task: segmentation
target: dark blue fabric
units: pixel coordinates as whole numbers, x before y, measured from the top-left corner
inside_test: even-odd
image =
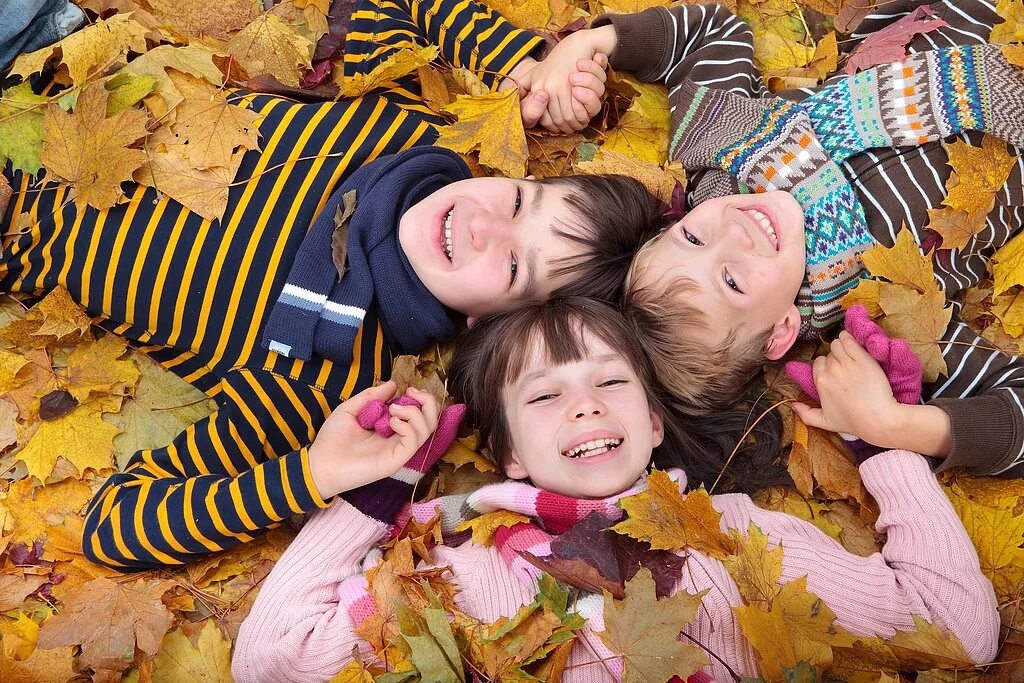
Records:
[[[456,328],[441,304],[422,283],[398,244],[398,223],[408,208],[447,184],[471,177],[467,166],[454,152],[431,146],[422,146],[375,160],[356,171],[335,191],[313,223],[298,252],[284,288],[272,310],[263,335],[263,347],[288,356],[308,360],[314,353],[335,362],[350,363],[355,336],[364,314],[375,299],[385,337],[398,353],[418,353],[433,340],[445,341],[453,336]],[[356,207],[350,219],[347,241],[347,272],[340,280],[332,260],[331,239],[335,226],[334,217],[346,193],[356,190]],[[339,311],[338,306],[358,308],[355,314]]]

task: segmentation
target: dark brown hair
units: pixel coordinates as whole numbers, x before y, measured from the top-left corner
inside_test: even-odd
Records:
[[[663,216],[667,206],[648,191],[643,184],[631,177],[623,175],[582,175],[545,178],[536,182],[546,186],[563,188],[566,192],[565,202],[577,215],[577,225],[556,228],[556,234],[580,247],[582,254],[554,263],[551,276],[572,275],[571,281],[553,292],[551,297],[586,296],[617,304],[622,300],[626,278],[634,256],[640,247],[657,233],[666,222]]]
[[[531,305],[509,312],[485,317],[456,340],[455,353],[448,375],[448,392],[467,404],[470,421],[481,430],[481,442],[488,445],[498,463],[511,451],[511,437],[502,398],[504,387],[518,378],[524,368],[529,347],[536,338],[543,343],[549,363],[556,365],[582,360],[586,355],[585,332],[597,337],[628,361],[643,386],[651,409],[663,416],[665,424],[665,441],[654,450],[654,463],[660,468],[683,467],[693,485],[713,485],[725,468],[716,490],[749,492],[788,481],[784,471],[774,465],[780,432],[778,417],[773,413],[753,428],[747,439],[742,437],[758,413],[737,409],[699,418],[689,417],[674,408],[666,393],[656,382],[653,367],[645,353],[629,320],[613,307],[593,299],[569,297]]]

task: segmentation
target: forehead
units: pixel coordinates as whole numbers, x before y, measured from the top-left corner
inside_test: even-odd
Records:
[[[525,351],[522,357],[521,366],[513,369],[507,381],[507,386],[521,386],[560,367],[577,364],[596,363],[605,363],[623,359],[621,354],[585,327],[581,331],[577,326],[579,336],[575,344],[570,341],[571,355],[576,358],[569,357],[560,363],[553,359],[555,355],[538,329],[534,329],[522,347]]]

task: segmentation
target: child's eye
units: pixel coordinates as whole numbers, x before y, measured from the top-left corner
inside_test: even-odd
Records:
[[[621,379],[612,379],[602,382],[598,387],[606,387],[618,385],[627,383],[627,380]]]
[[[527,404],[533,404],[538,403],[557,397],[557,394],[550,393],[548,394],[543,394],[527,401]]]
[[[513,217],[517,216],[522,206],[522,191],[521,187],[517,186],[516,190],[514,206]]]
[[[509,284],[510,288],[514,287],[516,281],[518,269],[518,262],[516,257],[514,253],[510,253],[510,279]]]
[[[686,240],[692,244],[696,246],[704,246],[704,243],[696,236],[687,231],[685,227],[681,227],[683,235]]]
[[[743,292],[732,277],[727,270],[723,270],[723,278],[727,286],[731,289],[737,292],[742,294]]]

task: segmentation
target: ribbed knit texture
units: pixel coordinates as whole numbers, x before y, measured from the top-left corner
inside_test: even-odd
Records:
[[[759,509],[746,494],[713,495],[713,506],[723,514],[723,527],[745,530],[752,521],[770,538],[770,545],[783,545],[782,583],[807,575],[808,589],[822,598],[837,615],[836,623],[857,634],[890,637],[898,630],[914,631],[913,615],[920,616],[957,635],[974,661],[988,662],[997,652],[999,621],[994,593],[983,573],[969,538],[923,457],[904,451],[890,451],[873,457],[859,468],[865,485],[882,510],[876,528],[888,538],[882,551],[865,558],[851,554],[815,527],[793,516]],[[232,672],[238,682],[327,681],[350,660],[353,644],[370,651],[353,629],[373,611],[361,560],[388,534],[387,528],[341,502],[314,514],[268,576],[236,641]],[[511,615],[534,598],[533,580],[523,562],[508,564],[496,549],[467,543],[455,548],[440,546],[432,550],[432,566],[450,566],[460,592],[456,598],[461,609],[485,622]],[[696,621],[683,632],[713,651],[742,676],[757,676],[755,655],[742,635],[731,608],[741,604],[739,593],[721,562],[691,551],[687,565],[673,591],[708,591]],[[589,620],[570,656],[565,682],[617,681],[615,670],[595,661],[612,655],[595,634],[604,628],[600,597],[583,598],[577,608]],[[715,662],[705,671],[718,681],[731,680],[725,668]],[[532,548],[543,544],[543,536],[535,532],[516,541]]]
[[[304,239],[264,329],[263,347],[285,356],[308,360],[315,354],[343,364],[351,361],[355,339],[371,302],[378,300],[382,325],[398,354],[419,353],[432,341],[448,341],[456,331],[443,306],[421,282],[398,243],[399,220],[410,207],[448,184],[471,177],[468,167],[453,151],[431,146],[421,146],[372,161],[354,172],[329,198]],[[346,261],[347,269],[341,278],[332,256],[332,237],[336,228],[335,217],[349,192],[355,192],[355,207],[348,221]]]

